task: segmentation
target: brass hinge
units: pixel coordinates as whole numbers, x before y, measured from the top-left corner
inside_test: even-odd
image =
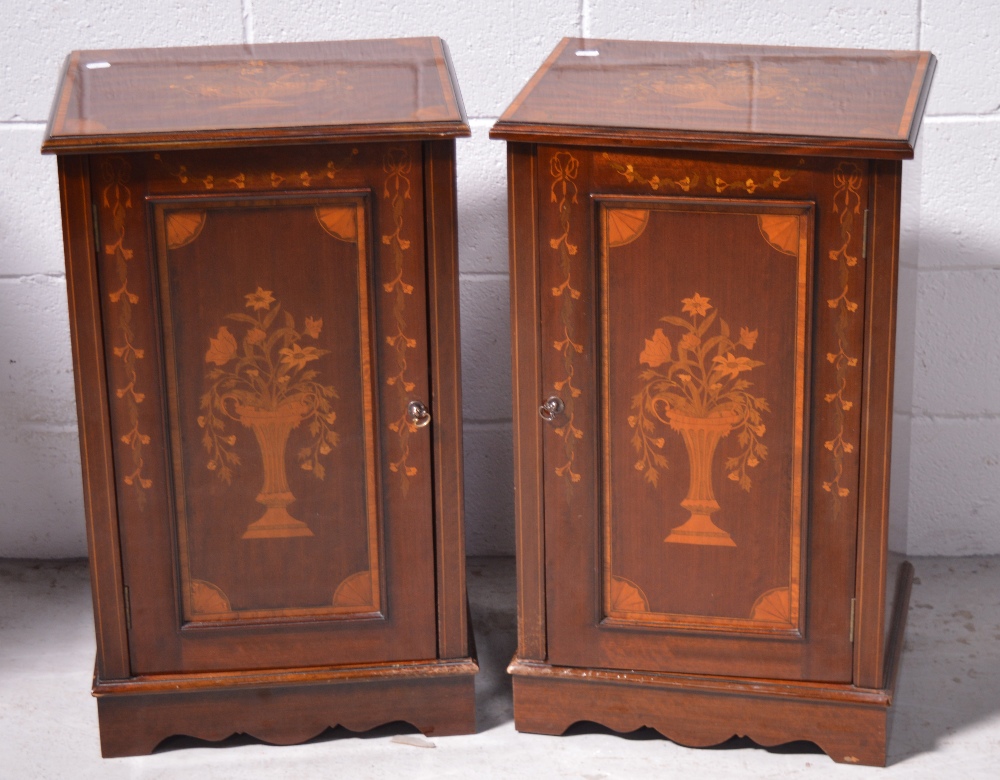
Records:
[[[124,586],[124,605],[127,629],[131,632],[132,626],[131,610],[130,599],[130,590],[128,586]]]
[[[862,259],[867,259],[867,253],[869,229],[869,209],[865,209],[863,217],[863,236],[862,255]]]
[[[96,202],[92,204],[92,214],[93,218],[92,223],[95,246],[96,257],[99,258],[101,254],[101,244],[99,230],[99,223],[98,208]]]
[[[856,598],[852,598],[851,601],[850,617],[849,640],[852,644],[854,642],[855,626]]]

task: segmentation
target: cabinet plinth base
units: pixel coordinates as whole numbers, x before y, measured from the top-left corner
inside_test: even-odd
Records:
[[[804,686],[794,695],[775,697],[748,693],[749,682],[734,682],[730,691],[724,682],[704,689],[684,687],[679,676],[666,685],[650,685],[646,682],[616,681],[612,677],[632,678],[636,675],[552,667],[514,661],[511,670],[514,675],[514,701],[515,725],[518,731],[558,735],[578,721],[592,721],[624,734],[646,726],[677,743],[690,747],[705,747],[720,744],[735,736],[746,736],[761,745],[770,746],[798,740],[813,741],[836,762],[881,766],[885,765],[888,703],[824,699],[822,689],[812,693]]]
[[[168,736],[183,735],[218,742],[234,734],[246,734],[272,744],[297,744],[338,725],[359,732],[393,721],[406,721],[429,737],[475,733],[474,676],[478,668],[474,658],[451,661],[408,663],[349,669],[215,675],[158,676],[121,681],[95,681],[93,691],[98,703],[102,755],[107,758],[149,754]]]
[[[515,658],[507,669],[513,676],[515,726],[518,731],[559,735],[578,721],[592,721],[624,734],[643,727],[652,728],[673,741],[689,747],[706,747],[723,743],[733,736],[747,737],[760,745],[771,746],[804,739],[813,742],[836,762],[885,767],[890,712],[900,660],[914,571],[910,562],[903,562],[899,570],[883,669],[884,688],[872,689],[843,684],[748,679],[566,667]]]

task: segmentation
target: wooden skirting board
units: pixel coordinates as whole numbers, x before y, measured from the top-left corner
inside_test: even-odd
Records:
[[[406,721],[429,737],[475,733],[474,676],[479,669],[474,657],[459,660],[393,664],[350,669],[283,671],[264,673],[160,676],[119,682],[95,680],[93,691],[98,701],[102,752],[105,758],[149,754],[168,736],[183,735],[216,742],[235,734],[247,734],[271,744],[298,744],[338,725],[353,731],[364,731],[389,722]]]
[[[695,748],[719,744],[734,736],[744,736],[765,747],[804,739],[815,743],[836,762],[885,766],[889,709],[892,703],[913,577],[913,566],[907,562],[900,566],[885,659],[885,689],[868,689],[845,685],[571,668],[515,658],[508,669],[514,677],[515,725],[518,731],[558,735],[578,721],[592,721],[624,734],[648,726],[675,742]]]

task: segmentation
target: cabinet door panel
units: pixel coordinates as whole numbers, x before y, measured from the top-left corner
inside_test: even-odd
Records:
[[[854,579],[858,363],[864,299],[860,217],[867,194],[863,170],[824,161],[802,169],[777,161],[624,155],[541,147],[539,177],[543,368],[541,398],[556,394],[565,406],[544,430],[546,582],[549,662],[561,665],[847,682],[851,679],[850,608]]]
[[[604,622],[800,637],[803,519],[804,396],[808,351],[809,275],[813,253],[811,204],[634,198],[597,202],[601,344],[600,348],[603,498],[602,519]]]
[[[376,489],[370,286],[371,263],[366,231],[370,218],[366,199],[338,198],[224,200],[182,199],[154,202],[161,310],[165,339],[183,618],[186,623],[279,619],[381,612],[382,592]],[[241,258],[238,273],[219,257]]]
[[[133,673],[283,668],[432,658],[436,653],[430,436],[406,420],[408,400],[429,399],[422,205],[406,192],[421,192],[419,146],[347,152],[349,171],[327,165],[328,178],[280,175],[288,168],[322,171],[327,151],[296,150],[250,161],[236,153],[113,157],[98,217],[107,248],[99,263],[108,328],[108,351],[125,576],[131,610],[130,647]],[[188,171],[213,166],[224,174],[189,176]]]

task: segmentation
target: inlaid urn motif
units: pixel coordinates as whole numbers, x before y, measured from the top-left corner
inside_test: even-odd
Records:
[[[262,457],[263,485],[255,500],[267,508],[262,516],[247,527],[243,539],[306,536],[314,535],[307,524],[293,517],[286,508],[296,500],[287,483],[286,450],[291,431],[308,422],[309,445],[300,448],[296,456],[300,467],[322,480],[325,472],[322,457],[330,453],[339,440],[333,426],[337,416],[330,402],[338,397],[334,387],[317,382],[319,372],[308,366],[330,352],[304,342],[318,339],[322,329],[322,318],[306,317],[300,331],[291,312],[283,311],[271,292],[260,287],[245,297],[253,315],[244,312],[232,313],[225,318],[243,333],[239,341],[226,324],[210,340],[204,361],[213,366],[205,375],[210,389],[201,397],[198,425],[205,430],[202,441],[210,456],[206,467],[228,484],[241,459],[233,449],[237,436],[228,432],[227,421],[236,421],[253,431]]]
[[[737,546],[729,534],[717,526],[710,517],[721,508],[714,494],[712,474],[716,450],[721,440],[737,431],[738,453],[724,462],[728,478],[749,493],[752,485],[748,471],[767,457],[767,449],[761,440],[766,430],[761,414],[770,411],[766,400],[749,392],[752,383],[741,376],[764,364],[739,353],[752,351],[759,332],[742,326],[738,339],[733,340],[729,324],[717,317],[709,298],[696,294],[682,300],[682,311],[690,317],[664,316],[660,321],[682,330],[675,349],[662,328],[657,328],[638,358],[648,368],[639,373],[643,386],[633,397],[629,424],[635,431],[631,442],[640,456],[634,465],[651,485],[656,486],[660,469],[668,468],[667,458],[661,452],[666,439],[657,436],[659,422],[682,436],[689,460],[691,485],[681,506],[691,514],[688,520],[668,533],[665,542],[719,546]]]

